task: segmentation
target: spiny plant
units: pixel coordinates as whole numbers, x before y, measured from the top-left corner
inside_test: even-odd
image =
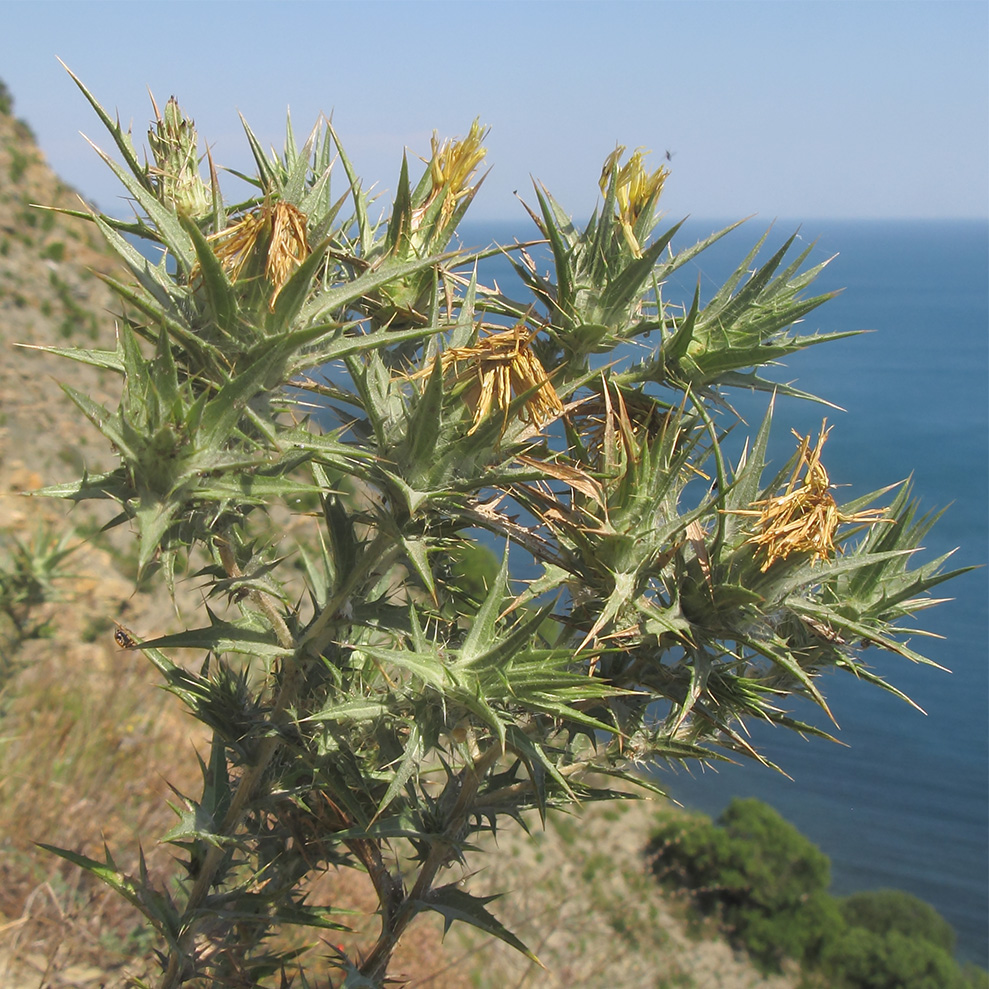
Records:
[[[757,264],[762,239],[713,298],[674,305],[662,297],[670,275],[729,231],[675,253],[656,209],[667,173],[618,148],[604,161],[601,206],[582,227],[537,183],[531,214],[539,239],[503,248],[530,297],[520,300],[482,282],[477,265],[494,251],[449,250],[478,186],[485,131],[476,121],[464,140],[437,141],[416,184],[403,158],[392,208],[381,219],[329,121],[321,120],[300,147],[288,122],[284,150],[267,152],[244,123],[255,166],[244,200],[225,200],[211,157],[205,182],[195,128],[173,99],[155,115],[144,160],[125,130],[76,79],[112,138],[120,160],[99,152],[133,198],[133,219],[87,213],[132,277],[105,277],[122,303],[114,349],[47,349],[116,373],[123,384],[116,409],[62,386],[120,457],[116,469],[45,491],[70,500],[109,499],[134,535],[140,568],[173,589],[192,569],[204,592],[201,624],[151,640],[121,627],[117,643],[142,650],[168,688],[212,734],[199,796],[183,795],[168,841],[186,873],[166,889],[114,862],[55,850],[114,886],[142,912],[158,937],[159,987],[306,984],[301,961],[272,937],[287,924],[337,930],[347,918],[309,895],[313,876],[344,865],[367,872],[377,897],[381,933],[358,955],[329,951],[339,987],[382,987],[397,941],[424,911],[474,926],[530,952],[460,880],[477,835],[535,812],[628,795],[621,781],[655,789],[635,767],[739,757],[765,761],[743,731],[749,720],[825,736],[787,711],[787,700],[806,697],[827,710],[819,674],[834,667],[898,694],[861,656],[868,647],[927,663],[904,639],[903,618],[933,603],[928,590],[953,574],[911,559],[934,517],[919,515],[905,485],[881,508],[887,488],[839,507],[821,459],[824,438],[800,437],[792,461],[777,472],[765,468],[773,405],[736,464],[723,451],[731,387],[800,394],[761,375],[778,358],[847,334],[797,335],[791,328],[830,296],[804,294],[822,266],[806,268],[809,248],[791,259],[792,240]],[[176,648],[203,653],[198,669],[176,663]],[[540,274],[535,244],[548,244],[552,273]],[[476,561],[494,552],[486,581]]]
[[[73,531],[57,533],[51,525],[39,522],[29,540],[0,530],[0,614],[10,626],[9,630],[0,625],[3,631],[3,652],[0,656],[0,688],[18,666],[15,657],[18,645],[25,640],[42,634],[51,619],[48,615],[38,617],[39,606],[60,600],[63,594],[61,587],[73,577],[65,566],[67,559],[81,546]]]

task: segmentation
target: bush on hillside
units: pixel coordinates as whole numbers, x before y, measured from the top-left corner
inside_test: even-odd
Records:
[[[836,989],[967,989],[974,984],[962,972],[948,951],[923,938],[910,937],[894,929],[880,934],[865,927],[850,926],[830,939],[822,953],[820,968],[828,978],[828,984]]]
[[[863,928],[882,936],[895,932],[909,939],[926,941],[950,954],[955,949],[956,937],[954,929],[931,905],[916,897],[901,890],[885,889],[857,893],[840,900],[841,911],[849,926]]]
[[[744,949],[764,971],[778,971],[786,957],[799,961],[806,971],[823,974],[830,989],[974,989],[986,986],[987,973],[973,965],[961,969],[952,956],[956,935],[951,926],[932,906],[901,890],[864,891],[842,899],[829,896],[830,862],[827,856],[769,806],[753,799],[735,799],[715,823],[703,815],[669,818],[655,830],[649,851],[655,876],[668,888],[685,891],[698,915],[715,918],[735,946]]]
[[[843,922],[836,903],[825,894],[830,881],[830,862],[826,856],[769,806],[755,799],[734,799],[715,825],[706,817],[692,817],[685,828],[679,820],[671,820],[656,833],[651,846],[654,872],[664,884],[689,890],[700,913],[716,916],[736,946],[745,948],[764,969],[777,970],[783,958],[812,959],[820,950],[822,933]]]

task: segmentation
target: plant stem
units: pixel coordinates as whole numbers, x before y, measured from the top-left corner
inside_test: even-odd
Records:
[[[296,699],[305,657],[317,653],[321,643],[320,635],[336,619],[358,585],[382,558],[381,547],[387,537],[380,532],[363,554],[358,564],[312,623],[300,643],[296,643],[268,595],[255,590],[256,604],[271,621],[280,645],[286,648],[296,647],[293,655],[284,660],[280,687],[273,706],[271,718],[276,725],[285,721],[285,713]],[[281,744],[281,737],[276,732],[261,740],[255,762],[244,770],[218,833],[225,836],[232,835],[240,823],[247,805]],[[219,845],[210,845],[185,906],[184,914],[187,919],[202,905],[226,854],[226,847]],[[194,937],[196,926],[190,921],[183,934],[178,951],[173,951],[158,989],[175,989],[181,977],[182,949]],[[389,898],[394,901],[394,893],[389,893],[390,883],[381,882],[381,873],[372,858],[365,861],[384,909]],[[230,577],[243,576],[226,539],[218,542],[221,560]]]
[[[437,872],[449,860],[449,848],[463,828],[473,808],[480,783],[487,772],[503,753],[499,744],[491,744],[465,773],[457,801],[450,813],[444,839],[435,842],[427,858],[420,868],[416,883],[397,911],[386,911],[382,902],[382,929],[377,942],[360,968],[361,974],[375,982],[380,982],[385,976],[390,959],[404,931],[422,907],[423,902],[428,896]]]

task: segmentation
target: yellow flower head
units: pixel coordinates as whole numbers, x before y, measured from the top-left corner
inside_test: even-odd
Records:
[[[476,187],[468,185],[474,172],[487,153],[482,143],[488,132],[476,119],[472,124],[467,137],[463,139],[446,139],[440,145],[435,131],[431,139],[432,154],[428,164],[431,182],[431,188],[425,201],[411,213],[411,231],[418,230],[424,216],[438,196],[442,196],[438,228],[443,230],[459,201],[473,192]]]
[[[468,400],[474,407],[473,423],[470,433],[474,433],[493,408],[502,411],[504,431],[510,406],[515,396],[529,393],[523,405],[523,420],[540,426],[563,413],[563,406],[544,369],[529,344],[537,331],[526,331],[523,322],[510,329],[490,334],[479,339],[475,346],[450,349],[443,353],[441,360],[444,371],[453,367],[459,380],[474,379],[474,385],[468,393]],[[462,371],[460,364],[467,365]]]
[[[602,194],[606,194],[614,175],[617,217],[627,241],[635,257],[641,257],[642,251],[634,232],[634,228],[644,210],[653,208],[660,195],[669,171],[662,166],[650,174],[643,165],[644,157],[651,152],[640,148],[635,150],[626,164],[618,166],[626,147],[620,145],[606,158],[599,181]]]
[[[477,167],[486,155],[486,149],[481,145],[488,132],[476,119],[472,124],[467,137],[463,139],[447,139],[440,145],[435,131],[431,140],[432,156],[429,164],[434,193],[445,188],[454,203],[471,191],[468,183]]]
[[[264,261],[264,274],[274,289],[268,308],[273,310],[279,294],[293,273],[311,253],[307,239],[305,214],[292,204],[281,201],[272,204],[266,201],[261,208],[246,215],[238,222],[209,237],[214,243],[214,252],[234,282],[240,277],[247,262],[259,252]]]
[[[826,470],[820,460],[821,451],[830,431],[824,420],[816,446],[811,450],[810,436],[802,437],[794,431],[799,442],[797,463],[783,494],[753,503],[750,509],[737,510],[732,513],[757,517],[757,532],[747,540],[764,557],[760,568],[764,573],[775,561],[785,559],[794,552],[810,553],[812,559],[827,559],[834,555],[836,549],[833,538],[839,524],[848,523],[871,524],[894,521],[885,517],[881,509],[868,510],[850,515],[840,512],[830,492],[830,481]]]

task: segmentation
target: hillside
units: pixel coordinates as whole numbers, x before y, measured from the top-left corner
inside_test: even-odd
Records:
[[[9,987],[46,985],[100,985],[123,961],[138,917],[126,903],[35,847],[39,840],[99,855],[102,835],[137,856],[137,835],[156,834],[170,823],[164,776],[182,782],[167,764],[167,749],[188,746],[188,731],[177,710],[162,718],[163,699],[138,655],[114,651],[114,620],[153,629],[174,620],[169,604],[135,592],[127,560],[128,533],[121,531],[114,545],[102,538],[86,540],[106,520],[89,509],[70,511],[70,503],[23,496],[45,485],[109,466],[113,460],[98,433],[84,420],[56,382],[63,379],[100,402],[111,402],[115,381],[90,367],[14,345],[113,345],[112,294],[94,273],[115,271],[92,225],[32,206],[37,203],[79,210],[82,200],[49,170],[26,125],[0,111],[0,615],[0,715],[4,772],[0,776],[0,986]]]
[[[112,320],[105,314],[112,303],[111,293],[93,272],[111,272],[115,264],[106,255],[92,225],[34,207],[37,203],[79,210],[83,202],[49,170],[26,125],[0,113],[0,330],[4,347],[0,373],[0,465],[6,477],[19,463],[34,471],[44,462],[47,476],[71,477],[84,462],[93,467],[106,457],[95,431],[80,431],[78,416],[50,376],[63,373],[62,362],[16,347],[13,343],[64,345],[87,343],[102,338],[112,346]],[[76,365],[71,371],[76,387],[105,398],[105,384],[96,370]]]
[[[122,899],[34,845],[44,841],[100,858],[104,838],[124,869],[136,869],[142,842],[151,874],[169,875],[170,861],[153,840],[173,823],[170,786],[189,791],[198,773],[192,746],[203,748],[176,700],[160,691],[141,656],[113,645],[114,621],[148,634],[174,630],[181,623],[166,598],[135,591],[129,534],[121,526],[112,543],[94,533],[106,518],[23,493],[109,465],[111,458],[102,441],[55,383],[60,379],[112,408],[116,381],[92,369],[14,344],[113,346],[114,298],[95,273],[116,271],[89,223],[33,207],[34,202],[78,210],[81,200],[49,170],[26,125],[0,109],[0,525],[0,576],[4,577],[0,632],[0,719],[4,766],[0,783],[0,986],[117,987],[144,971],[149,946],[134,912]],[[530,840],[521,831],[499,836],[499,851],[470,882],[480,892],[510,891],[494,908],[525,938],[547,966],[543,972],[503,945],[454,928],[444,940],[438,918],[423,919],[399,950],[394,971],[421,987],[533,987],[692,986],[702,989],[793,985],[785,979],[764,980],[722,942],[689,938],[677,910],[647,875],[643,856],[655,805],[590,808],[581,818],[557,818]],[[358,876],[328,874],[313,889],[338,903],[369,904]],[[603,858],[600,850],[617,845],[618,858]],[[63,562],[57,556],[64,545],[75,549]]]

